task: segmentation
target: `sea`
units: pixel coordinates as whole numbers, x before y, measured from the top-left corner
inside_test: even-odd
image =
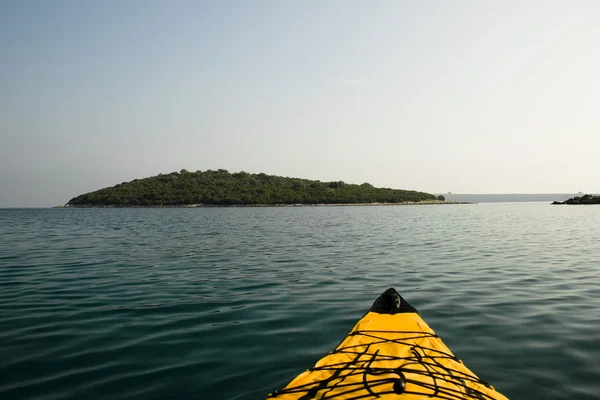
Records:
[[[600,206],[552,206],[546,202],[403,206],[361,206],[125,209],[0,209],[0,399],[218,399],[229,400],[264,399],[269,392],[281,388],[333,349],[382,292],[392,286],[413,306],[467,367],[511,399],[600,399]]]

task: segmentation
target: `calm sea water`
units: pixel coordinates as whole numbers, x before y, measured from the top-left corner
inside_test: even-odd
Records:
[[[511,398],[562,399],[598,399],[600,395],[600,207],[509,204],[366,207],[154,209],[0,209],[0,399],[142,398],[147,399],[262,399],[268,392],[282,387],[334,347],[384,290],[393,285],[419,312],[469,368]]]

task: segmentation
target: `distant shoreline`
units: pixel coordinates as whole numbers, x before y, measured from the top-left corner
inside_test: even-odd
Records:
[[[99,206],[93,205],[72,205],[68,204],[55,206],[51,208],[223,208],[272,207],[330,207],[353,206],[395,206],[418,205],[428,205],[471,204],[476,204],[478,203],[467,202],[431,200],[414,202],[410,201],[406,202],[390,203],[330,203],[306,204],[299,203],[297,204],[233,204],[229,205],[207,204],[196,204],[153,206],[130,206],[108,205]]]
[[[573,197],[565,201],[554,201],[551,205],[600,205],[600,195],[595,195],[585,194],[587,195]]]

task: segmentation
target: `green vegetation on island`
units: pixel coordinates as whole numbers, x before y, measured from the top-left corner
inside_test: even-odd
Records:
[[[139,207],[207,205],[220,206],[244,205],[314,204],[402,203],[407,202],[443,202],[444,197],[416,191],[375,188],[370,183],[356,184],[349,184],[342,181],[330,182],[267,175],[263,173],[253,174],[244,172],[230,173],[224,169],[192,172],[185,170],[122,183],[115,186],[87,193],[73,198],[67,203],[66,207]]]
[[[563,202],[555,201],[551,204],[560,205],[583,205],[600,204],[600,195],[595,195],[585,194],[587,195],[573,197]]]

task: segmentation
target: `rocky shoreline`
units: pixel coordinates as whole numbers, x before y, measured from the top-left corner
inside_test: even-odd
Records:
[[[550,204],[555,205],[587,205],[600,204],[600,195],[594,195],[586,194],[586,195],[574,197],[567,200],[563,202],[555,201]]]
[[[415,205],[433,205],[456,204],[476,204],[476,203],[452,201],[430,200],[425,201],[415,202],[381,203],[330,203],[308,204],[239,204],[225,205],[203,204],[168,205],[160,206],[135,206],[105,205],[101,206],[91,205],[74,205],[68,204],[56,206],[52,208],[220,208],[243,207],[329,207],[352,206],[392,206]]]

